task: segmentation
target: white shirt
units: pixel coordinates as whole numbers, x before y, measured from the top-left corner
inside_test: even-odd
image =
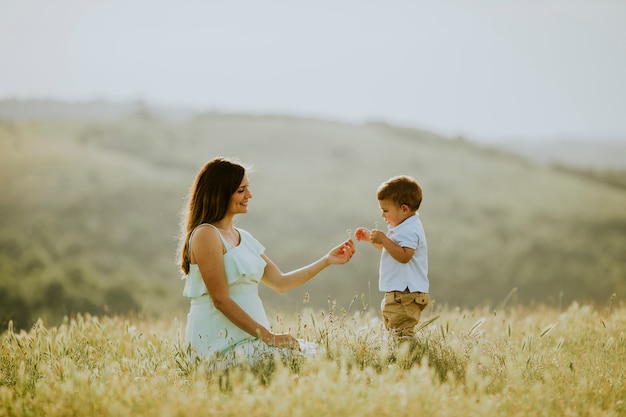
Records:
[[[379,273],[379,290],[383,292],[402,291],[407,288],[412,292],[421,292],[428,293],[429,289],[428,270],[427,245],[424,229],[419,217],[419,213],[416,214],[406,219],[397,226],[388,228],[387,237],[400,246],[410,248],[415,250],[413,257],[406,263],[399,262],[392,257],[386,249],[382,248]]]

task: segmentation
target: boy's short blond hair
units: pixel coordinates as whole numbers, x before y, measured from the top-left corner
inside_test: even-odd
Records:
[[[391,200],[399,207],[406,204],[412,211],[417,211],[421,205],[422,197],[422,189],[416,180],[410,176],[402,175],[391,178],[379,186],[377,193],[378,200]]]

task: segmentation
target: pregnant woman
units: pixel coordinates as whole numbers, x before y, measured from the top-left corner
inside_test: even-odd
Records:
[[[180,250],[180,265],[186,282],[183,294],[191,299],[186,330],[186,341],[191,347],[195,355],[211,359],[232,352],[234,358],[246,357],[253,363],[257,354],[289,349],[297,352],[306,349],[306,345],[289,334],[277,334],[270,331],[270,324],[258,292],[258,284],[262,283],[277,292],[283,292],[296,287],[310,280],[329,265],[347,263],[355,252],[353,240],[349,239],[331,250],[325,255],[311,264],[284,274],[264,253],[265,249],[249,232],[234,226],[234,216],[247,213],[249,201],[252,197],[245,168],[238,163],[222,158],[213,158],[200,170],[190,191],[186,216],[183,226]]]

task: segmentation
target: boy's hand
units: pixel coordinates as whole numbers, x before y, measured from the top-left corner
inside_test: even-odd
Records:
[[[386,238],[387,238],[385,233],[379,230],[375,229],[371,231],[370,236],[370,242],[374,244],[382,245]]]
[[[363,227],[358,227],[355,231],[355,237],[357,241],[369,241],[370,239],[371,233],[367,228]]]

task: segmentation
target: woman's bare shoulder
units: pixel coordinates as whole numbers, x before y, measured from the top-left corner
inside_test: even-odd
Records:
[[[207,223],[208,224],[202,224],[196,227],[191,236],[190,242],[190,246],[192,258],[192,264],[197,254],[206,254],[215,251],[219,251],[220,253],[224,253],[224,245],[222,241],[218,230],[214,226]]]

